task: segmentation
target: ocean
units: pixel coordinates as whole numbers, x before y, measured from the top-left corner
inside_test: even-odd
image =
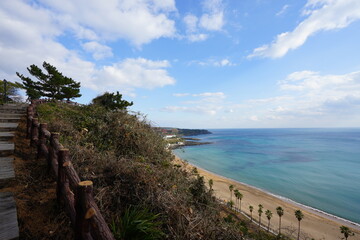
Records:
[[[259,188],[276,195],[287,198],[296,202],[360,224],[360,129],[341,128],[343,129],[217,129],[209,130],[213,134],[194,136],[204,141],[214,142],[212,144],[187,147],[173,151],[176,155],[199,167],[225,177]]]

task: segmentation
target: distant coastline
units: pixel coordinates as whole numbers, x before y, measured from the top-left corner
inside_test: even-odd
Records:
[[[212,134],[213,133],[205,129],[182,129],[178,128],[179,134],[183,136],[195,136],[208,134]]]
[[[213,133],[205,129],[186,129],[176,128],[160,127],[156,127],[155,130],[156,131],[160,134],[161,134],[164,139],[167,143],[167,148],[170,149],[175,149],[187,146],[194,146],[201,145],[210,144],[213,142],[202,142],[200,138],[195,138],[192,136],[197,136],[201,135],[212,134]]]

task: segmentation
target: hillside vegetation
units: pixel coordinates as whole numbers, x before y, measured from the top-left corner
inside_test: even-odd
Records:
[[[274,239],[261,232],[251,230],[245,221],[229,221],[228,211],[218,204],[212,194],[205,185],[203,178],[194,171],[190,173],[173,164],[173,155],[165,149],[165,142],[151,127],[141,115],[135,114],[130,114],[125,111],[111,111],[97,105],[75,106],[58,103],[48,103],[37,106],[40,122],[49,124],[49,130],[53,132],[60,132],[60,142],[70,150],[72,161],[82,180],[90,180],[94,182],[95,197],[102,213],[110,225],[117,239],[240,239],[244,236],[251,236],[260,239]]]

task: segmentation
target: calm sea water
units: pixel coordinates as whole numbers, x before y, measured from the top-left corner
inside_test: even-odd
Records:
[[[214,134],[197,136],[204,141],[210,141],[214,144],[189,147],[175,150],[175,154],[202,168],[218,174],[262,189],[277,195],[285,197],[300,203],[355,222],[360,224],[360,129],[223,129],[221,130],[209,130]]]

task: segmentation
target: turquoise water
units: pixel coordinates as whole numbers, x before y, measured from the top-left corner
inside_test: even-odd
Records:
[[[205,141],[210,141],[214,144],[195,146],[174,150],[175,154],[202,168],[218,174],[265,190],[274,194],[288,198],[297,202],[360,224],[360,129],[223,129],[221,130],[209,130],[214,134],[195,136]]]

